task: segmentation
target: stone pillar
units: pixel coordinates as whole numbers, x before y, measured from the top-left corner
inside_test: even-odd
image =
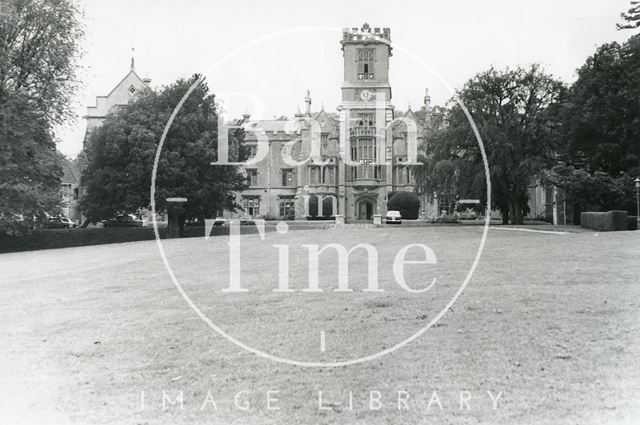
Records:
[[[184,205],[187,201],[187,198],[167,198],[167,211],[168,215],[167,238],[180,238],[184,236],[184,230],[185,212]]]

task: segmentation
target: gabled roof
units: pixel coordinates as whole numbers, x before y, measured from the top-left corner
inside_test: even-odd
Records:
[[[131,75],[135,76],[139,81],[141,84],[146,85],[143,79],[136,73],[134,69],[131,69],[118,83],[106,96],[97,96],[100,97],[108,97],[112,95],[128,78]]]

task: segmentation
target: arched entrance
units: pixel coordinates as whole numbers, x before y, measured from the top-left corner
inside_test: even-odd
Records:
[[[373,216],[375,213],[375,204],[372,200],[368,199],[360,200],[357,206],[357,216],[359,220],[372,220]]]

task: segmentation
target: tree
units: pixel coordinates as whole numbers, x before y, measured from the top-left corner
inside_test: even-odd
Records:
[[[569,90],[570,100],[562,111],[562,142],[558,151],[559,164],[545,173],[545,181],[564,190],[574,212],[574,223],[579,219],[579,211],[621,209],[635,211],[633,177],[640,175],[640,103],[637,98],[640,91],[640,36],[635,36],[622,45],[614,42],[600,46],[578,71],[578,78]]]
[[[72,0],[3,0],[0,16],[0,101],[9,93],[16,92],[29,101],[33,107],[42,113],[49,125],[56,125],[71,117],[71,109],[69,101],[75,93],[78,86],[76,71],[78,67],[77,62],[81,54],[79,43],[84,34],[82,25],[79,20],[80,11]]]
[[[150,206],[150,189],[154,159],[164,127],[176,105],[198,76],[191,79],[181,79],[157,92],[150,89],[141,93],[128,104],[109,114],[104,123],[90,135],[86,152],[87,165],[83,171],[81,180],[86,189],[81,206],[89,221],[94,222],[110,217],[116,213],[135,212]],[[209,165],[217,159],[217,146],[218,118],[214,97],[210,94],[206,83],[200,83],[189,96],[177,115],[166,137],[159,161],[156,179],[156,210],[160,212],[166,211],[166,197],[185,197],[189,200],[184,206],[184,219],[198,218],[203,219],[217,215],[225,208],[236,208],[233,192],[245,188],[246,178],[233,166]],[[242,143],[244,132],[238,129],[230,130],[230,158],[245,158],[247,153]]]
[[[562,162],[545,172],[542,179],[545,184],[560,188],[564,191],[567,198],[571,201],[574,213],[574,223],[579,223],[579,213],[583,211],[596,211],[616,209],[621,210],[634,210],[634,189],[633,178],[627,174],[612,176],[601,171],[592,172],[586,169],[576,167]]]
[[[73,95],[77,86],[76,71],[82,27],[77,19],[78,9],[70,0],[3,0],[0,4],[0,232],[17,235],[42,226],[46,218],[46,213],[58,214],[61,200],[59,195],[62,172],[60,155],[56,151],[51,129],[70,115],[69,100]]]
[[[492,185],[492,205],[501,211],[505,224],[510,219],[512,223],[521,224],[527,210],[528,188],[540,171],[553,164],[558,141],[558,111],[563,101],[566,90],[562,83],[544,72],[538,64],[526,68],[508,69],[500,71],[492,68],[471,78],[457,94],[471,114],[481,134],[488,160]],[[485,171],[478,143],[466,116],[458,103],[452,101],[445,120],[447,124],[432,134],[429,143],[424,148],[423,167],[428,168],[422,175],[428,175],[436,191],[453,191],[460,197],[486,198]]]
[[[635,36],[623,45],[614,42],[600,47],[595,52],[578,71],[578,78],[570,90],[570,100],[563,112],[563,136],[566,142],[562,144],[562,159],[569,164],[585,168],[593,172],[600,171],[616,177],[622,172],[634,175],[640,174],[640,103],[637,98],[640,91],[640,36]]]
[[[42,226],[46,219],[46,213],[59,213],[60,197],[60,180],[62,176],[61,157],[57,151],[46,120],[38,111],[34,111],[27,100],[16,95],[5,96],[0,104],[0,233],[18,235]]]
[[[621,13],[621,16],[624,22],[624,23],[616,25],[618,30],[629,29],[634,29],[640,27],[640,1],[631,1],[629,10],[625,14],[625,12]]]

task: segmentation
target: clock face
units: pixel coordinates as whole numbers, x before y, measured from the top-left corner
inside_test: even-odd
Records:
[[[373,97],[373,93],[369,90],[365,90],[367,89],[360,91],[360,98],[364,101],[369,101]]]

